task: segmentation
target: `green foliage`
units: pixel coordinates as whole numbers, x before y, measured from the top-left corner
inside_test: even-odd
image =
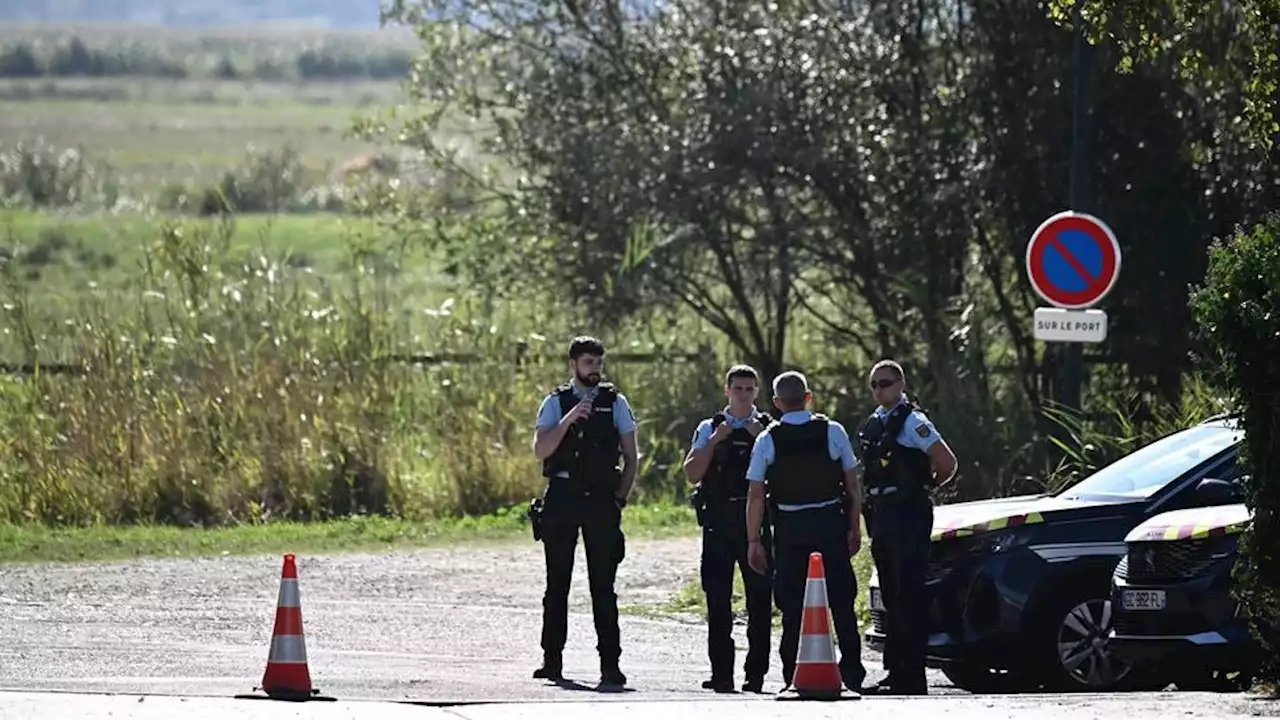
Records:
[[[462,114],[480,134],[478,154],[507,164],[515,177],[458,168],[474,205],[423,210],[404,200],[386,207],[402,231],[416,234],[456,262],[458,275],[512,298],[536,286],[552,286],[573,303],[591,304],[600,323],[692,316],[712,332],[717,354],[747,359],[769,374],[783,367],[839,366],[839,378],[822,389],[840,412],[862,417],[868,402],[860,378],[873,361],[890,356],[906,365],[910,386],[960,453],[962,490],[980,497],[1038,487],[1054,464],[1039,407],[1056,394],[1060,348],[1035,342],[1027,319],[1038,302],[1025,277],[1025,239],[1067,199],[1071,107],[1072,35],[1055,26],[1035,4],[918,2],[733,4],[715,0],[641,8],[606,0],[586,6],[565,0],[497,3],[405,0],[388,14],[419,32],[424,47],[408,89],[415,108],[369,126],[446,166],[458,166],[456,141],[441,130],[450,112]],[[1199,84],[1179,75],[1168,58],[1140,64],[1127,76],[1096,68],[1090,184],[1097,209],[1122,239],[1127,267],[1158,267],[1159,272],[1127,272],[1104,306],[1117,329],[1096,352],[1110,360],[1090,380],[1099,400],[1133,394],[1145,408],[1178,403],[1189,364],[1187,285],[1202,277],[1208,237],[1256,214],[1269,200],[1274,174],[1242,136],[1235,117],[1241,79],[1229,73]]]
[[[422,265],[406,265],[400,241],[352,223],[345,247],[347,271],[333,276],[299,266],[267,240],[257,252],[238,238],[234,220],[209,223],[165,221],[121,293],[90,287],[62,322],[36,324],[41,309],[12,261],[6,263],[4,336],[15,339],[23,354],[5,359],[38,367],[30,378],[8,377],[0,387],[0,415],[8,429],[0,450],[0,521],[75,524],[144,522],[207,526],[275,519],[316,520],[355,514],[389,514],[415,519],[485,512],[532,497],[541,487],[540,467],[528,450],[533,416],[546,390],[564,376],[562,341],[570,332],[548,321],[537,329],[558,334],[548,363],[538,361],[544,338],[510,322],[510,313],[466,295],[427,307],[407,303]],[[708,367],[621,362],[609,368],[641,415],[644,450],[637,500],[670,498],[688,424],[669,441],[673,397],[685,407],[707,404]],[[80,373],[52,374],[43,369],[54,349]],[[396,358],[425,353],[464,360],[411,363]],[[517,340],[540,351],[517,365]]]
[[[1280,466],[1280,214],[1273,214],[1257,225],[1242,229],[1225,241],[1215,242],[1210,253],[1210,266],[1204,283],[1193,295],[1193,309],[1210,351],[1209,363],[1223,386],[1230,389],[1232,402],[1239,408],[1245,433],[1242,456],[1247,506],[1252,510],[1253,522],[1241,539],[1241,561],[1236,566],[1237,591],[1249,615],[1273,621],[1280,616]],[[1280,679],[1276,636],[1264,638],[1270,651],[1269,680]]]
[[[1187,379],[1177,403],[1165,404],[1158,399],[1144,398],[1138,393],[1119,393],[1094,402],[1092,416],[1055,403],[1048,404],[1044,409],[1045,416],[1065,431],[1065,439],[1051,435],[1048,439],[1063,453],[1059,464],[1042,481],[1045,492],[1057,492],[1078,482],[1099,469],[1121,457],[1160,438],[1199,423],[1210,417],[1232,411],[1230,400],[1202,375],[1193,375]]]
[[[57,148],[42,140],[31,144],[20,143],[8,148],[0,141],[0,206],[57,207],[86,206],[96,209],[111,209],[118,199],[118,187],[108,171],[104,172],[90,164],[84,156],[82,148]]]
[[[1277,93],[1280,89],[1280,67],[1277,63],[1277,30],[1280,26],[1280,0],[1242,0],[1226,3],[1210,0],[1050,0],[1048,6],[1051,18],[1072,26],[1080,13],[1092,42],[1111,41],[1120,49],[1117,65],[1123,71],[1131,71],[1137,64],[1170,55],[1176,57],[1180,75],[1190,79],[1223,78],[1230,75],[1243,76],[1245,90],[1246,116],[1256,141],[1269,148],[1280,129],[1280,116],[1276,111]],[[1231,38],[1225,42],[1220,38],[1224,30]]]

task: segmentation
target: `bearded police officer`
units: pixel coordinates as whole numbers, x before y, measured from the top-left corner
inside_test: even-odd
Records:
[[[732,633],[733,619],[732,606],[733,574],[736,564],[742,576],[746,599],[748,652],[744,663],[745,691],[761,693],[768,666],[772,627],[771,581],[768,576],[752,572],[748,564],[748,536],[746,528],[747,470],[755,439],[773,419],[754,405],[759,389],[759,374],[749,365],[734,365],[725,376],[726,407],[698,425],[684,467],[687,478],[698,486],[694,499],[702,526],[701,580],[707,603],[708,654],[712,676],[702,686],[717,692],[732,692],[735,649]],[[769,531],[767,519],[756,539],[769,544]]]
[[[767,556],[759,537],[765,511],[766,491],[773,524],[775,598],[784,618],[780,650],[783,680],[788,688],[792,684],[798,652],[809,556],[813,552],[822,553],[831,615],[840,646],[839,670],[846,688],[858,693],[866,673],[861,661],[861,644],[854,608],[857,587],[850,560],[861,548],[861,489],[850,439],[840,423],[806,409],[811,397],[805,376],[797,372],[785,372],[774,380],[774,405],[783,415],[756,438],[747,475],[750,485],[748,504],[749,563],[755,571],[765,573]]]
[[[586,548],[588,578],[603,685],[625,685],[626,679],[618,666],[621,652],[617,600],[614,588],[616,571],[625,554],[620,514],[633,484],[637,467],[636,423],[627,399],[610,383],[601,381],[606,348],[598,339],[583,336],[572,340],[568,353],[572,379],[548,394],[539,411],[533,448],[549,481],[534,525],[545,546],[546,576],[542,633],[543,664],[534,674],[535,678],[562,680],[562,652],[566,641],[568,600],[579,528]]]
[[[873,366],[869,383],[878,406],[859,431],[859,452],[863,465],[863,480],[867,491],[868,527],[887,624],[883,658],[887,676],[872,691],[878,694],[928,694],[925,673],[927,609],[925,586],[933,520],[931,488],[950,482],[957,466],[955,455],[926,415],[905,395],[905,375],[899,363],[884,359]]]

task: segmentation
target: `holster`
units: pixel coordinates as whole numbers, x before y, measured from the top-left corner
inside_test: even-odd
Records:
[[[700,487],[695,487],[689,498],[689,503],[694,510],[697,522],[700,527],[705,527],[706,519],[706,505],[705,498]]]
[[[542,532],[544,505],[543,498],[536,497],[531,500],[527,513],[530,523],[534,541],[537,542],[542,540],[543,536]]]

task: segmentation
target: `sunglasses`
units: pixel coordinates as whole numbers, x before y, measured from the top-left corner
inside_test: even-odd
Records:
[[[879,389],[888,388],[899,382],[895,379],[882,379],[878,380],[871,380],[870,385],[871,389]]]

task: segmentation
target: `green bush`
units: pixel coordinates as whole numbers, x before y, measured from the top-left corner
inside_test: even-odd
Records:
[[[1241,540],[1241,559],[1235,570],[1237,592],[1245,609],[1253,617],[1274,619],[1280,616],[1280,563],[1277,559],[1280,531],[1276,513],[1280,510],[1280,214],[1271,214],[1260,223],[1212,245],[1206,282],[1192,294],[1192,307],[1211,356],[1212,366],[1241,414],[1246,435],[1242,464],[1249,476],[1245,483],[1246,503],[1253,513],[1253,525]],[[1269,656],[1266,678],[1272,681],[1280,679],[1276,639],[1263,637]]]

